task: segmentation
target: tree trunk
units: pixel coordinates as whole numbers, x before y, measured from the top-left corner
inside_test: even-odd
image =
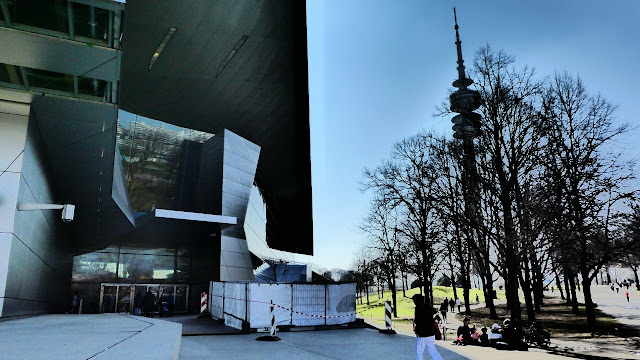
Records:
[[[393,315],[396,319],[398,317],[397,314],[397,306],[396,291],[395,280],[394,278],[390,276],[389,279],[388,283],[391,290],[392,297],[393,311]]]
[[[566,305],[571,305],[572,303],[570,288],[569,281],[571,275],[567,268],[563,269],[564,275],[564,279],[566,298]]]
[[[575,281],[573,276],[571,276],[569,280],[570,290],[571,290],[572,306],[572,313],[577,315],[579,313],[578,300],[577,302],[576,286]]]
[[[455,282],[456,281],[453,269],[451,269],[451,278],[450,276],[451,281],[451,285],[453,290],[454,298],[456,298],[458,297],[457,292],[457,290]]]
[[[533,304],[531,293],[530,279],[528,262],[526,258],[524,260],[524,278],[521,271],[519,275],[521,285],[525,300],[525,304],[527,312],[528,320],[530,323],[534,321],[536,317]]]
[[[366,291],[367,305],[370,306],[369,295],[369,290],[370,290],[368,285],[367,284]]]
[[[489,308],[490,313],[489,317],[492,319],[498,319],[498,317],[495,306],[493,295],[494,290],[493,285],[493,279],[489,263],[487,265],[485,271],[484,278],[485,300],[486,307]]]
[[[583,284],[583,293],[584,297],[585,307],[587,322],[587,326],[590,332],[594,332],[596,329],[596,320],[595,307],[592,300],[591,289],[591,283],[589,273],[587,268],[583,265],[581,270],[582,274]]]
[[[640,281],[638,273],[638,267],[632,267],[633,273],[634,273],[636,289],[639,291],[640,291]]]
[[[556,285],[560,293],[562,301],[563,300],[565,300],[565,297],[562,288],[558,273],[554,270]]]
[[[539,260],[535,251],[532,249],[529,253],[530,258],[531,262],[531,267],[533,279],[533,289],[535,312],[541,312],[541,306],[544,305],[544,276],[542,272]]]

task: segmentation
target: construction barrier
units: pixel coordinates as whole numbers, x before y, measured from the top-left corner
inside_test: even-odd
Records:
[[[393,329],[392,328],[392,310],[391,301],[387,300],[386,302],[385,300],[385,326],[387,330]]]
[[[201,313],[204,313],[207,309],[207,295],[204,291],[202,294],[201,292]]]
[[[280,283],[275,284],[246,282],[214,282],[210,287],[211,291],[211,316],[218,319],[224,319],[226,325],[239,329],[248,323],[251,329],[270,328],[273,319],[276,326],[284,325],[303,326],[330,325],[343,324],[355,321],[356,317],[355,306],[355,283],[335,284],[302,284]],[[271,303],[273,303],[273,317],[271,313]]]

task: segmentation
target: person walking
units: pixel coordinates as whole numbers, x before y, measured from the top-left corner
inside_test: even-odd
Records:
[[[625,295],[628,303],[629,301],[630,303],[630,296],[628,291],[626,291]]]
[[[476,294],[476,303],[477,305],[480,301],[479,298],[479,294]]]
[[[457,297],[455,301],[458,309],[458,313],[460,313],[461,309],[461,300],[458,298]]]
[[[415,305],[415,309],[413,325],[414,331],[416,335],[416,347],[415,356],[416,360],[423,360],[423,353],[426,347],[430,355],[435,360],[442,360],[442,358],[435,347],[435,336],[436,332],[433,318],[434,312],[433,307],[425,305],[423,295],[417,294],[412,297]]]
[[[442,317],[442,320],[445,322],[443,323],[447,323],[447,317],[448,301],[446,297],[441,304],[439,309]]]
[[[452,297],[451,299],[449,299],[450,312],[451,311],[453,314],[454,310],[455,303]]]

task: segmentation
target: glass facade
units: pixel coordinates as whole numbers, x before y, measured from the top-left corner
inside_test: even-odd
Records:
[[[177,194],[177,179],[184,153],[189,142],[202,142],[214,136],[206,133],[178,127],[157,121],[136,116],[132,121],[118,121],[117,141],[122,157],[130,204],[133,211],[142,212],[148,212],[155,208],[176,209],[175,204],[180,200]],[[132,114],[121,112],[121,118],[131,118]]]
[[[119,245],[114,245],[100,251],[79,255],[74,258],[72,281],[77,282],[129,282],[133,283],[140,282],[148,283],[175,282],[188,282],[191,260],[190,256],[178,256],[178,249],[140,249]]]
[[[124,21],[123,4],[92,0],[73,1],[59,0],[16,0],[6,1],[0,1],[2,7],[0,11],[0,26],[46,35],[75,40],[97,45],[113,48],[119,48],[119,39]]]
[[[75,77],[72,75],[39,69],[35,69],[0,63],[0,87],[2,87],[49,94],[80,98],[94,101],[107,102],[111,102],[111,84],[106,81],[102,80],[83,77]]]
[[[172,249],[165,248],[143,249],[117,244],[100,251],[79,255],[74,258],[72,274],[72,290],[77,291],[85,301],[83,312],[89,313],[106,312],[128,312],[132,308],[130,290],[146,292],[147,287],[156,292],[157,299],[176,293],[176,310],[181,311],[186,311],[188,284],[190,280],[191,265],[192,261],[191,256],[182,256],[191,253],[185,249]]]
[[[193,268],[203,261],[201,252],[177,245],[173,248],[157,247],[149,243],[142,244],[132,240],[122,240],[105,249],[75,256],[72,273],[72,287],[88,300],[85,312],[117,312],[132,308],[130,292],[150,289],[158,299],[175,293],[176,311],[187,308],[189,286],[192,281]],[[120,111],[116,138],[121,156],[130,205],[133,211],[140,213],[151,212],[154,208],[175,209],[176,200],[180,197],[177,184],[178,172],[182,177],[195,175],[185,175],[184,156],[190,144],[203,142],[214,135],[178,127]],[[180,243],[180,239],[162,238],[159,242]],[[199,166],[199,160],[185,168]],[[87,82],[89,89],[94,84]],[[208,264],[212,259],[206,258]],[[157,234],[161,237],[166,234]]]

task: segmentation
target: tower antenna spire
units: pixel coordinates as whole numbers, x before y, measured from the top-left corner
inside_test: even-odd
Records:
[[[466,90],[468,86],[472,84],[472,80],[466,78],[463,56],[462,55],[461,42],[459,34],[459,27],[457,22],[457,18],[456,7],[453,8],[454,14],[455,28],[456,36],[456,42],[455,42],[457,49],[457,60],[458,68],[457,66],[458,76],[458,80],[454,81],[453,86],[458,88],[462,90]]]
[[[454,138],[464,139],[469,146],[473,147],[473,139],[481,134],[480,125],[480,115],[472,112],[480,107],[481,103],[481,98],[479,92],[468,88],[474,81],[466,77],[458,26],[456,9],[454,6],[454,16],[456,37],[458,78],[451,84],[458,89],[450,95],[450,108],[452,112],[460,114],[452,118],[454,134]]]

